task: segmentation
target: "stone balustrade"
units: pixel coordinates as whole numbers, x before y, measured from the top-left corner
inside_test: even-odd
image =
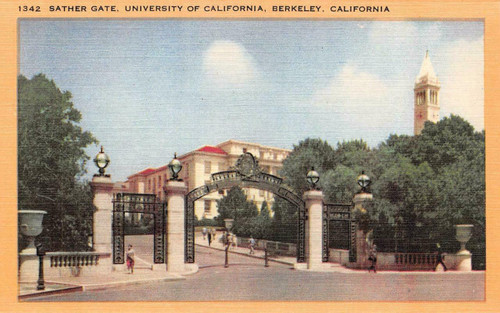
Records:
[[[52,278],[62,277],[93,276],[97,276],[109,273],[112,269],[111,253],[95,252],[48,252],[44,258],[44,271],[45,277],[49,280]]]
[[[95,252],[54,252],[50,253],[47,253],[47,257],[50,258],[50,267],[70,267],[97,266],[99,261],[100,254]]]
[[[437,264],[437,253],[394,253],[395,265],[397,269],[402,270],[431,270],[435,268]]]
[[[405,271],[425,271],[434,270],[437,265],[437,253],[399,253],[377,252],[377,269],[382,270]],[[329,262],[336,263],[344,266],[349,267],[349,259],[348,257],[349,251],[340,249],[329,249]],[[458,265],[460,261],[460,255],[454,254],[447,254],[443,254],[443,259],[448,269],[453,270],[458,270]],[[372,262],[366,260],[364,267],[368,268]]]

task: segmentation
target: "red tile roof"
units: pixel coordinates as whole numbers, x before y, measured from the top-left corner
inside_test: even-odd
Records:
[[[156,169],[155,169],[150,168],[146,169],[142,171],[137,173],[136,175],[148,175],[156,171]]]
[[[228,154],[223,150],[217,147],[209,146],[205,146],[201,148],[196,150],[196,151],[212,153],[226,155]]]

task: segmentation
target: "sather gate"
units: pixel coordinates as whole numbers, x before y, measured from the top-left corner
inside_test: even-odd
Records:
[[[187,186],[174,175],[164,188],[167,194],[168,212],[166,203],[160,203],[156,195],[150,194],[113,193],[114,185],[109,176],[100,171],[100,175],[95,175],[91,183],[96,209],[94,213],[93,242],[95,250],[100,253],[113,253],[109,262],[115,264],[123,264],[125,260],[124,233],[125,212],[154,214],[154,264],[166,264],[167,271],[172,272],[196,271],[195,252],[194,223],[195,219],[194,202],[212,192],[228,189],[237,186],[244,188],[253,188],[268,191],[296,206],[298,211],[297,258],[297,268],[304,268],[303,264],[307,262],[307,269],[318,268],[323,262],[328,262],[330,221],[342,221],[348,228],[349,238],[349,262],[357,263],[357,245],[361,244],[356,239],[357,225],[351,213],[354,206],[350,204],[324,204],[322,191],[313,188],[305,192],[303,197],[298,196],[294,191],[284,184],[282,178],[263,172],[254,156],[250,153],[244,153],[237,161],[235,166],[229,170],[213,174],[210,182],[187,193]],[[367,192],[354,196],[353,202],[358,205],[370,198]],[[176,174],[181,170],[180,162],[175,159],[168,166]],[[161,270],[162,266],[153,268]],[[102,262],[108,262],[104,258]]]
[[[292,189],[284,184],[282,178],[266,173],[258,166],[258,162],[251,153],[247,152],[239,157],[233,169],[212,174],[210,183],[194,189],[187,194],[185,206],[185,263],[195,263],[194,223],[195,219],[194,204],[195,201],[212,192],[228,189],[237,186],[244,188],[250,187],[271,192],[275,195],[286,200],[298,208],[298,227],[297,250],[297,262],[301,263],[305,262],[305,232],[307,214],[304,202]]]

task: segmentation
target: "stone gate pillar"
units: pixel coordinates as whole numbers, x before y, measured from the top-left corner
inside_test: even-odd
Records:
[[[96,209],[93,215],[93,247],[96,252],[111,253],[112,249],[112,226],[113,196],[112,190],[114,185],[110,177],[100,176],[94,176],[90,184],[94,195],[93,203]]]
[[[93,203],[95,207],[95,211],[93,215],[92,238],[94,251],[100,253],[99,260],[99,272],[107,272],[112,270],[112,228],[113,200],[113,186],[114,184],[109,176],[94,176],[90,184],[94,196]]]
[[[308,211],[308,219],[306,222],[305,247],[307,266],[308,269],[319,269],[322,265],[322,222],[323,202],[324,196],[322,191],[316,190],[305,191],[303,198],[305,202],[306,213]]]
[[[175,181],[169,180],[165,188],[167,195],[168,208],[167,209],[167,272],[182,272],[186,271],[185,260],[185,197],[187,191],[187,187],[185,183],[181,181]]]
[[[368,263],[368,259],[371,247],[369,247],[366,240],[366,236],[363,231],[359,228],[359,224],[356,230],[356,261],[353,267],[358,267],[362,268],[366,267]],[[373,194],[366,192],[362,192],[355,195],[353,199],[354,206],[352,214],[353,216],[355,211],[366,207],[366,204],[373,200]]]

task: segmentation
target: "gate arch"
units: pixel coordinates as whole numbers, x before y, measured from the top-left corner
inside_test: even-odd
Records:
[[[307,218],[307,214],[304,201],[291,188],[284,184],[282,178],[263,172],[254,156],[251,153],[247,152],[240,156],[235,165],[231,170],[219,172],[212,174],[210,183],[201,186],[194,189],[187,194],[185,200],[185,263],[194,263],[195,259],[194,244],[195,246],[194,225],[195,215],[194,206],[194,202],[199,199],[210,193],[238,186],[244,188],[253,188],[268,191],[296,206],[298,209],[297,262],[301,263],[305,262],[305,227]]]

